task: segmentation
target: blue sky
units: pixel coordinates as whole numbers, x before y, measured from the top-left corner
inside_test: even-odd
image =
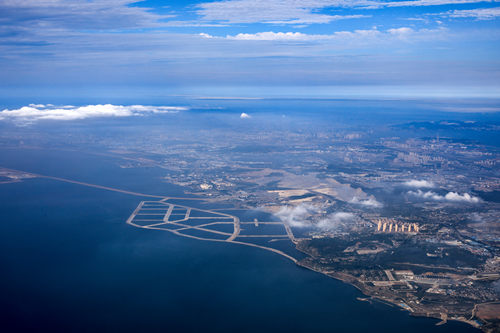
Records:
[[[323,87],[336,87],[341,91],[379,92],[402,91],[409,95],[435,94],[440,91],[449,95],[461,95],[500,97],[500,2],[469,0],[301,0],[147,1],[113,0],[102,1],[62,0],[0,0],[0,47],[1,95],[65,91],[94,91],[127,94],[131,91],[152,90],[175,93],[185,92],[213,95],[229,93],[238,95],[238,91],[280,91],[293,93],[299,91],[329,91]]]

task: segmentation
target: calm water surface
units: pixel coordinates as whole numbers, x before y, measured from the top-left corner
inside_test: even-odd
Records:
[[[411,317],[405,312],[380,304],[370,304],[356,300],[361,294],[351,286],[299,267],[279,256],[262,250],[241,246],[196,241],[159,231],[140,229],[125,224],[126,219],[142,198],[45,179],[32,179],[20,183],[0,184],[0,331],[5,332],[108,332],[113,331],[134,332],[364,332],[376,329],[385,332],[471,332],[475,330],[464,324],[452,322],[443,326],[435,326],[437,320]],[[162,172],[154,169],[121,169],[110,159],[75,153],[36,150],[26,151],[0,150],[0,165],[147,193],[180,194],[180,188],[157,181]]]

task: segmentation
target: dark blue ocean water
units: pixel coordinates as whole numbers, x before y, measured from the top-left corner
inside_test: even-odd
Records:
[[[356,300],[361,294],[351,286],[297,266],[282,257],[259,249],[226,244],[203,242],[179,237],[167,232],[138,229],[124,223],[141,198],[133,196],[44,179],[32,179],[17,183],[0,185],[0,332],[310,332],[469,332],[475,330],[464,324],[451,322],[443,326],[435,326],[437,320],[411,317],[406,312],[381,304],[370,304]],[[155,169],[120,169],[110,159],[77,153],[39,150],[14,151],[2,149],[0,153],[0,165],[147,193],[180,194],[180,188],[157,181],[162,173]]]

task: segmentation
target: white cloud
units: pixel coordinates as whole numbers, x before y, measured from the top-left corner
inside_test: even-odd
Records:
[[[409,187],[422,188],[432,188],[434,187],[434,183],[430,181],[424,180],[411,180],[404,182],[404,185]]]
[[[231,1],[218,1],[199,4],[197,13],[206,21],[224,22],[231,23],[258,23],[281,24],[298,24],[329,23],[336,20],[356,18],[364,17],[364,15],[331,15],[318,13],[319,9],[329,6],[336,6],[347,3],[349,3],[345,1],[303,0],[305,1],[287,0],[274,1],[272,0],[233,0]]]
[[[402,27],[398,28],[388,29],[387,32],[393,35],[406,35],[414,32],[414,30],[408,27]]]
[[[455,10],[444,13],[440,15],[455,18],[474,18],[478,20],[491,20],[495,19],[500,16],[500,7],[496,7],[494,8],[485,8],[465,10]]]
[[[305,203],[299,205],[294,207],[286,206],[282,207],[275,215],[280,218],[281,221],[293,227],[313,227],[330,230],[340,226],[342,224],[348,223],[354,220],[355,216],[351,213],[345,212],[338,212],[330,214],[320,219],[316,222],[310,220],[311,216],[320,212],[325,207],[321,207]]]
[[[356,204],[369,207],[378,208],[382,207],[383,205],[372,196],[366,199],[361,199],[355,196],[349,202],[349,203]]]
[[[468,4],[486,2],[494,2],[497,0],[413,0],[409,1],[396,1],[382,2],[378,2],[378,7],[418,7],[432,6],[449,5]],[[372,7],[377,7],[376,5]]]
[[[248,119],[252,117],[246,113],[241,113],[240,118],[243,119]]]
[[[429,199],[438,201],[440,200],[444,200],[444,196],[438,195],[437,193],[430,191],[423,192],[422,190],[417,190],[416,192],[414,191],[409,191],[408,194],[425,199]]]
[[[378,30],[357,30],[353,32],[345,31],[340,31],[329,35],[321,34],[306,34],[299,32],[275,32],[271,31],[254,33],[255,34],[245,33],[240,33],[236,35],[227,35],[224,37],[213,36],[205,33],[201,33],[200,36],[206,38],[215,38],[231,40],[263,41],[313,41],[318,40],[339,39],[347,37],[370,35],[376,35],[380,33]]]
[[[456,202],[460,202],[477,203],[481,201],[480,198],[471,195],[467,193],[461,194],[454,192],[449,192],[443,196],[431,191],[427,191],[425,192],[421,190],[415,191],[409,191],[408,194],[427,200],[442,201]]]
[[[330,214],[325,218],[318,221],[319,222],[315,225],[319,228],[324,229],[335,229],[341,224],[347,223],[353,221],[355,217],[352,213],[342,212],[335,212],[337,213]]]
[[[298,25],[300,24],[305,25],[313,23],[330,23],[333,21],[344,20],[348,19],[367,18],[372,16],[370,15],[325,15],[312,14],[307,17],[303,17],[295,19],[289,19],[264,22],[270,24],[278,24],[276,25],[289,24]],[[311,21],[311,16],[313,18]],[[316,20],[314,19],[319,18]]]
[[[307,34],[299,32],[275,32],[271,31],[252,33],[241,33],[234,35],[227,35],[224,37],[215,36],[205,33],[198,34],[203,38],[212,39],[241,40],[242,41],[296,41],[301,42],[327,40],[342,42],[350,41],[373,42],[379,42],[385,40],[397,40],[406,39],[410,40],[425,39],[442,38],[447,29],[442,28],[433,30],[427,29],[414,30],[408,27],[404,27],[389,29],[385,31],[379,30],[375,27],[367,30],[339,31],[329,34]]]
[[[295,0],[225,0],[221,1],[208,2],[197,5],[197,13],[201,16],[204,21],[214,22],[235,23],[257,23],[280,24],[322,24],[329,23],[335,20],[367,17],[363,15],[330,15],[325,13],[321,13],[321,10],[326,8],[339,9],[344,8],[373,9],[387,7],[417,7],[462,4],[470,3],[491,2],[487,0],[429,0],[395,1],[355,0],[303,0],[299,1]]]
[[[136,116],[151,113],[165,113],[182,111],[188,109],[184,107],[162,106],[154,106],[134,105],[126,106],[107,104],[102,104],[82,106],[54,106],[50,104],[45,105],[41,104],[30,104],[29,106],[25,106],[18,109],[5,109],[0,112],[0,120],[11,120],[17,123],[30,123],[41,120],[76,120],[99,117],[121,117]]]
[[[206,33],[201,33],[198,35],[204,38],[210,38],[208,39],[213,38],[214,38],[213,36]]]
[[[471,196],[470,194],[466,193],[465,193],[461,195],[455,192],[448,192],[445,196],[445,200],[452,201],[462,202],[461,201],[476,203],[480,201],[481,200],[477,197]]]
[[[43,108],[46,106],[43,104],[29,104],[29,107],[38,108]]]
[[[36,29],[46,30],[63,28],[99,30],[112,29],[130,29],[162,26],[161,20],[173,17],[173,15],[160,15],[154,13],[148,8],[133,5],[140,1],[134,0],[96,0],[92,1],[70,0],[0,0],[0,24],[7,24],[17,26],[26,26]]]
[[[260,32],[253,34],[246,33],[242,33],[232,36],[230,35],[226,36],[226,39],[237,40],[259,40],[263,41],[282,40],[295,40],[300,41],[318,39],[326,39],[331,37],[328,35],[311,35],[305,34],[298,32],[274,32],[270,31],[268,32]]]
[[[306,219],[314,214],[318,212],[319,208],[313,205],[309,204],[301,204],[294,207],[285,206],[280,209],[275,215],[280,218],[280,220],[289,225],[295,227],[303,227],[312,226],[311,222]]]

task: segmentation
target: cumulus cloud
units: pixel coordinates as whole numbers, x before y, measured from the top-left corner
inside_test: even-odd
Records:
[[[471,195],[467,193],[461,194],[454,192],[449,192],[445,195],[440,195],[432,191],[427,191],[425,192],[421,190],[415,191],[409,191],[408,194],[417,197],[421,198],[425,200],[443,201],[454,202],[459,202],[476,203],[480,202],[480,198]]]
[[[373,41],[375,38],[379,40],[393,40],[410,39],[414,40],[419,39],[428,39],[438,37],[447,31],[443,28],[437,29],[423,29],[417,30],[407,27],[394,28],[386,30],[378,30],[375,26],[374,28],[365,30],[343,31],[337,31],[330,34],[309,34],[298,32],[277,32],[271,31],[252,33],[241,33],[234,35],[216,36],[205,33],[200,33],[199,36],[209,39],[222,39],[231,40],[254,41],[296,41],[300,42],[311,41],[324,41],[329,40],[342,42],[355,40],[362,41],[362,40]]]
[[[200,35],[201,37],[209,39],[213,38],[215,37],[211,35],[206,33],[199,33],[199,37]]]
[[[352,213],[342,212],[335,212],[337,213],[330,214],[325,218],[318,221],[316,225],[317,227],[322,229],[329,230],[335,229],[341,225],[353,221],[355,217]]]
[[[424,180],[410,180],[403,183],[405,186],[417,188],[432,188],[434,187],[434,183],[430,181]]]
[[[455,192],[449,192],[444,196],[445,200],[451,201],[455,201],[459,202],[463,201],[467,202],[476,203],[480,201],[480,199],[479,197],[471,196],[470,194],[466,193],[465,193],[461,195]]]
[[[285,223],[293,227],[313,227],[328,230],[332,230],[351,222],[356,218],[352,213],[344,212],[337,212],[330,214],[318,220],[317,222],[311,221],[310,216],[318,213],[325,207],[321,207],[307,203],[303,203],[294,207],[288,206],[282,207],[275,215],[281,219]]]
[[[383,205],[372,196],[365,199],[362,199],[356,196],[349,201],[349,203],[356,204],[368,207],[379,208],[383,206]]]
[[[79,120],[88,118],[105,117],[122,117],[137,116],[146,114],[178,112],[186,109],[185,107],[165,106],[155,106],[133,105],[127,106],[107,104],[103,104],[80,106],[73,106],[69,105],[63,106],[56,106],[49,104],[45,105],[41,104],[30,104],[29,106],[25,106],[18,109],[5,109],[0,112],[0,120],[11,120],[17,123],[30,123],[42,120]]]
[[[307,218],[318,212],[319,208],[311,204],[301,204],[294,207],[286,206],[282,207],[275,215],[282,221],[287,224],[294,227],[303,227],[312,226],[311,222]]]
[[[215,36],[205,33],[200,33],[199,35],[204,38],[210,39],[214,39],[241,40],[264,41],[305,41],[331,39],[335,36],[333,35],[320,35],[306,34],[298,32],[277,32],[269,31],[267,32],[260,32],[252,34],[250,33],[240,33],[236,35],[226,35],[225,37]]]
[[[414,30],[414,29],[407,27],[399,27],[401,28],[396,28],[388,29],[387,32],[388,34],[400,39],[406,39],[411,37],[415,35],[415,33],[419,33]]]
[[[399,27],[401,28],[397,28],[387,29],[388,33],[395,35],[399,35],[411,33],[414,31],[412,28],[406,27]]]
[[[241,112],[240,118],[243,119],[248,119],[252,117],[248,114],[243,112],[242,114]]]
[[[239,40],[269,40],[267,41],[274,40],[297,40],[299,41],[317,39],[324,39],[328,38],[328,35],[310,35],[298,32],[274,32],[271,31],[267,32],[259,32],[254,34],[246,33],[242,33],[232,36],[230,35],[226,36],[226,39]]]

